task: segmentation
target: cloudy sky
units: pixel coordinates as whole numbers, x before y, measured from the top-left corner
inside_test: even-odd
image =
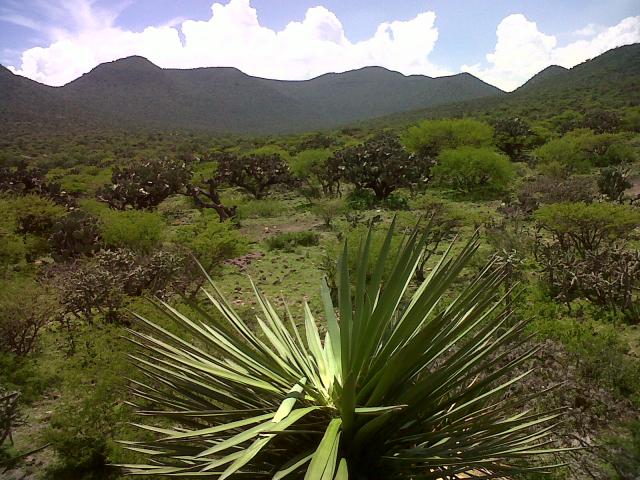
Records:
[[[131,55],[142,55],[161,67],[187,68],[207,66],[234,66],[251,75],[282,79],[306,79],[328,72],[338,72],[377,64],[406,74],[445,75],[466,71],[505,90],[513,90],[546,66],[554,64],[570,67],[614,47],[640,41],[640,1],[636,0],[490,0],[217,0],[4,0],[0,0],[0,62],[16,73],[50,85],[63,85],[101,63]]]

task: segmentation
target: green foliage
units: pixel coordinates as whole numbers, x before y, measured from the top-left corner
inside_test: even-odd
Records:
[[[331,151],[323,149],[315,149],[313,150],[304,150],[298,153],[290,162],[291,170],[293,174],[302,179],[308,178],[313,175],[316,170],[323,168],[325,163],[331,156]]]
[[[49,238],[49,244],[56,260],[58,261],[71,258],[76,256],[90,254],[96,251],[100,248],[100,236],[97,218],[81,210],[75,210],[56,222]]]
[[[216,173],[217,183],[238,187],[257,199],[262,199],[268,194],[270,187],[280,184],[292,185],[294,181],[286,161],[278,154],[255,154],[238,157],[230,154],[222,154],[217,156],[217,169]]]
[[[290,252],[295,250],[299,246],[305,247],[318,245],[319,241],[319,236],[317,233],[308,231],[302,231],[298,232],[287,232],[275,235],[267,238],[266,243],[269,250],[282,250]]]
[[[159,213],[134,210],[121,211],[113,210],[103,211],[100,215],[100,235],[104,244],[108,248],[127,248],[141,252],[149,252],[160,243],[165,224],[163,219]]]
[[[541,227],[547,231],[562,245],[567,247],[571,246],[581,253],[588,251],[595,251],[603,244],[607,244],[628,237],[632,231],[640,225],[640,211],[631,206],[606,203],[594,203],[588,204],[581,202],[575,203],[562,203],[544,206],[534,213],[534,217]]]
[[[16,222],[17,233],[30,234],[46,237],[50,234],[55,223],[66,214],[65,208],[56,204],[51,200],[34,194],[30,194],[11,199],[10,207]]]
[[[619,328],[612,324],[600,322],[590,319],[579,321],[569,318],[564,318],[556,312],[550,312],[547,317],[540,312],[535,312],[540,318],[527,327],[531,332],[535,332],[540,338],[557,340],[563,344],[572,356],[578,367],[581,381],[604,387],[616,393],[619,398],[631,398],[637,401],[640,400],[640,362],[629,358],[627,354],[627,347],[619,332]],[[546,307],[553,309],[553,304]]]
[[[421,157],[413,157],[403,148],[398,138],[393,135],[382,133],[371,138],[360,145],[345,148],[337,152],[331,160],[332,168],[336,168],[340,173],[341,178],[355,186],[357,190],[370,189],[374,192],[376,200],[380,201],[389,197],[396,189],[426,182],[429,172],[430,162],[426,161]]]
[[[330,198],[328,199],[322,199],[314,201],[311,208],[312,213],[323,220],[325,227],[331,227],[334,219],[342,213],[345,208],[345,201],[341,198]]]
[[[507,360],[500,354],[522,344],[522,322],[507,328],[508,314],[495,294],[503,272],[486,270],[455,293],[452,285],[479,246],[475,238],[456,255],[439,263],[427,281],[411,294],[407,289],[424,246],[415,234],[393,255],[386,241],[378,257],[369,258],[369,238],[362,239],[357,269],[350,278],[347,255],[339,260],[337,312],[325,284],[322,289],[327,332],[322,341],[312,310],[305,305],[304,326],[299,328],[293,318],[287,324],[258,290],[256,300],[262,313],[260,338],[230,307],[213,284],[208,298],[221,317],[206,316],[193,321],[169,309],[165,313],[199,340],[197,345],[172,335],[151,321],[139,317],[151,334],[131,332],[142,354],[133,357],[149,379],[134,391],[143,401],[151,400],[147,413],[164,421],[162,431],[150,426],[155,438],[127,445],[151,458],[150,464],[124,465],[126,473],[177,476],[208,472],[217,478],[227,478],[242,471],[282,478],[289,474],[311,478],[432,478],[480,471],[509,476],[523,471],[523,460],[553,450],[546,441],[559,413],[533,413],[527,405],[531,398],[512,393],[510,387],[528,373],[517,374],[515,368],[526,363],[535,351],[527,349]],[[386,282],[381,279],[382,268],[392,256],[396,263]],[[366,279],[372,263],[374,274]],[[409,303],[400,303],[407,294]]]
[[[517,161],[522,158],[524,151],[527,146],[529,138],[532,134],[531,129],[527,122],[520,118],[515,117],[513,118],[502,118],[494,122],[494,139],[496,146],[513,160]]]
[[[270,199],[262,199],[260,200],[254,200],[244,201],[237,206],[237,211],[240,218],[265,218],[276,217],[285,214],[291,210],[291,205],[280,200]]]
[[[535,156],[541,164],[546,167],[555,164],[568,173],[587,173],[595,166],[602,166],[615,165],[635,160],[635,151],[625,143],[624,137],[618,135],[606,134],[595,135],[589,130],[575,130],[560,138],[555,139],[536,149]]]
[[[104,188],[100,196],[114,208],[124,210],[130,207],[137,209],[146,209],[156,206],[170,195],[182,192],[192,176],[189,163],[180,158],[165,158],[157,160],[134,161],[124,165],[114,167],[110,185]]]
[[[209,271],[219,268],[223,261],[240,255],[246,251],[247,245],[246,241],[231,222],[220,222],[212,211],[203,211],[201,217],[193,224],[180,227],[177,234],[178,243],[193,253],[198,261]]]
[[[56,461],[47,467],[44,478],[48,480],[76,479],[81,480],[114,480],[120,477],[120,472],[109,463],[127,458],[115,442],[117,438],[130,432],[127,422],[132,420],[129,409],[122,401],[131,372],[127,360],[128,343],[119,338],[120,332],[116,327],[105,326],[99,331],[92,329],[81,332],[81,341],[88,347],[67,358],[63,388],[65,395],[56,405],[49,426],[45,432],[44,439],[56,453]]]
[[[464,146],[483,147],[493,145],[493,128],[486,123],[470,119],[444,119],[442,120],[426,120],[408,129],[402,140],[409,151],[428,158],[436,158],[444,149],[453,149]]]
[[[0,281],[0,351],[9,352],[21,358],[30,354],[36,346],[40,330],[56,318],[57,302],[55,297],[47,285],[39,284],[29,278],[17,278],[10,280]]]
[[[4,226],[0,225],[0,274],[4,274],[9,267],[23,261],[26,253],[26,249],[23,237],[10,230],[6,230]]]
[[[623,200],[625,191],[633,185],[628,179],[629,171],[628,167],[618,166],[605,167],[601,171],[597,181],[600,193],[606,196],[609,200],[621,202]]]
[[[487,148],[461,147],[456,149],[445,150],[439,155],[437,164],[433,170],[434,177],[438,183],[466,192],[470,192],[482,190],[497,192],[505,191],[510,185],[515,175],[515,169],[507,157]]]

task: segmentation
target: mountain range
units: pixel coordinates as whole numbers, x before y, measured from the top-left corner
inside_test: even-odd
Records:
[[[0,127],[6,132],[38,129],[45,132],[68,131],[88,131],[100,129],[207,131],[221,133],[279,133],[332,128],[374,118],[400,116],[407,119],[450,111],[459,114],[480,109],[497,108],[535,97],[550,101],[581,88],[588,90],[606,84],[607,89],[623,88],[628,99],[640,78],[640,43],[613,50],[569,70],[556,66],[549,67],[535,76],[514,92],[508,94],[468,73],[436,78],[420,75],[408,76],[379,67],[368,67],[342,73],[330,73],[306,81],[285,81],[252,77],[235,68],[219,67],[188,69],[162,69],[143,57],[134,56],[99,65],[86,74],[62,87],[50,87],[17,75],[0,65]]]

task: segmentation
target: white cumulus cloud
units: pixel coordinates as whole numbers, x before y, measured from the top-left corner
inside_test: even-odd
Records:
[[[640,16],[627,17],[614,26],[598,29],[590,25],[578,32],[591,38],[578,40],[560,47],[556,37],[539,31],[535,22],[528,20],[523,14],[513,14],[504,18],[497,27],[497,41],[494,51],[486,56],[487,64],[463,65],[461,69],[505,90],[510,91],[521,85],[532,76],[547,67],[554,64],[569,68],[618,46],[640,42]]]
[[[283,79],[306,79],[331,71],[338,72],[371,65],[379,65],[409,74],[443,75],[453,73],[432,63],[427,59],[438,39],[435,12],[424,12],[407,21],[391,21],[380,24],[372,37],[359,42],[352,42],[346,37],[342,24],[333,12],[321,6],[308,9],[303,20],[290,22],[279,32],[261,25],[257,13],[248,0],[230,0],[227,4],[213,3],[210,18],[205,21],[189,19],[169,22],[161,26],[150,26],[139,32],[128,31],[115,25],[117,13],[94,10],[92,0],[73,0],[74,17],[77,21],[74,28],[51,30],[52,41],[48,46],[28,49],[22,53],[19,65],[9,67],[13,72],[50,85],[63,85],[101,63],[132,55],[142,55],[161,67],[186,68],[209,66],[234,66],[251,75]]]

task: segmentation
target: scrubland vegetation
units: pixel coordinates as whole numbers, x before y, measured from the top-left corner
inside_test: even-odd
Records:
[[[590,110],[573,119],[561,114],[542,119],[495,114],[494,118],[425,120],[406,128],[344,130],[286,137],[240,138],[178,134],[5,140],[0,165],[0,467],[47,479],[116,479],[129,472],[157,476],[208,469],[217,478],[244,472],[247,478],[346,478],[421,478],[439,478],[464,471],[530,479],[546,476],[526,467],[562,464],[548,473],[553,479],[635,479],[640,469],[640,128],[631,108],[618,112]],[[263,294],[255,296],[249,277]]]

